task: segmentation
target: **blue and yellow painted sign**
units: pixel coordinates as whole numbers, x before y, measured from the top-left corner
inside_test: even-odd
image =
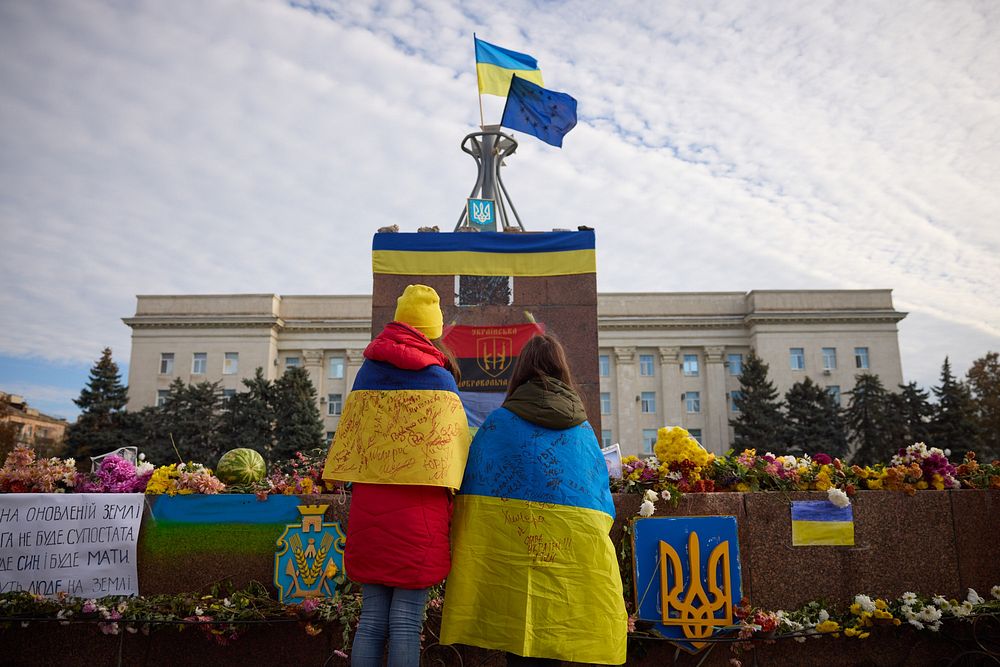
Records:
[[[279,592],[279,599],[284,603],[300,602],[307,598],[334,597],[338,587],[346,581],[343,568],[344,547],[346,539],[339,522],[324,522],[323,518],[328,505],[298,505],[301,516],[301,523],[288,525],[276,542],[274,582]]]
[[[707,644],[704,640],[723,628],[734,624],[734,609],[742,598],[741,575],[736,520],[735,516],[712,516],[708,517],[657,517],[636,519],[633,524],[633,555],[638,619],[652,622],[654,632],[692,653],[697,652]]]
[[[792,501],[791,506],[792,546],[854,546],[853,506],[839,507],[827,500],[817,501]]]

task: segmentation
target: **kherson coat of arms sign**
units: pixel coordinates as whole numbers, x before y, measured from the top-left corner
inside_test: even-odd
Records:
[[[692,653],[700,650],[707,644],[706,640],[723,628],[734,624],[734,609],[741,601],[741,576],[736,518],[732,516],[712,516],[708,517],[656,517],[636,519],[633,524],[633,554],[635,590],[639,620],[652,622],[652,631]]]
[[[329,505],[300,505],[301,522],[297,524],[288,524],[276,543],[274,582],[283,603],[297,603],[309,598],[333,597],[345,580],[343,568],[344,547],[346,539],[339,522],[323,522],[324,514]]]

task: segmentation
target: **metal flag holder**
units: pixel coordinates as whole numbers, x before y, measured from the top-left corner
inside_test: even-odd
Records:
[[[482,125],[482,131],[468,134],[462,141],[461,149],[472,157],[476,161],[478,169],[477,181],[469,197],[469,204],[463,210],[455,230],[470,229],[497,231],[497,221],[503,231],[517,228],[526,231],[504,185],[500,173],[500,167],[504,166],[504,160],[516,151],[518,143],[511,135],[501,132],[498,125]],[[470,219],[470,210],[478,200],[495,202],[495,216],[492,223],[479,221],[475,222]],[[516,226],[509,221],[508,208],[513,215]]]

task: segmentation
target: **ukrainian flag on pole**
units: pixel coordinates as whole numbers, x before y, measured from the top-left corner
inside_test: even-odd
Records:
[[[536,59],[529,55],[510,50],[481,40],[474,36],[478,83],[480,94],[488,94],[503,97],[507,96],[513,73],[521,78],[535,83],[540,86],[545,86]]]

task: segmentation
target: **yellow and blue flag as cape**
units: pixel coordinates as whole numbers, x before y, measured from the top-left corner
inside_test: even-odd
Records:
[[[589,422],[561,431],[533,425],[501,407],[483,423],[473,442],[452,525],[452,569],[447,581],[441,644],[459,643],[507,651],[523,656],[549,658],[588,663],[619,664],[625,662],[627,619],[616,553],[608,535],[614,518],[606,465]]]
[[[441,366],[431,366],[417,371],[400,369],[388,363],[367,359],[359,370],[352,392],[348,395],[335,436],[324,467],[323,478],[350,482],[422,485],[460,488],[470,441],[469,429],[454,377]]]
[[[529,55],[510,50],[484,41],[474,37],[477,75],[480,94],[489,94],[503,97],[508,94],[512,75],[516,73],[519,77],[530,80],[540,86],[544,85],[536,59]]]
[[[380,274],[414,275],[541,276],[551,276],[596,273],[595,235],[592,230],[519,234],[496,232],[464,233],[378,233],[374,236],[372,250],[373,273]]]
[[[839,507],[827,500],[817,501],[792,501],[791,510],[792,546],[850,546],[854,544],[854,535],[853,512],[851,506]]]

